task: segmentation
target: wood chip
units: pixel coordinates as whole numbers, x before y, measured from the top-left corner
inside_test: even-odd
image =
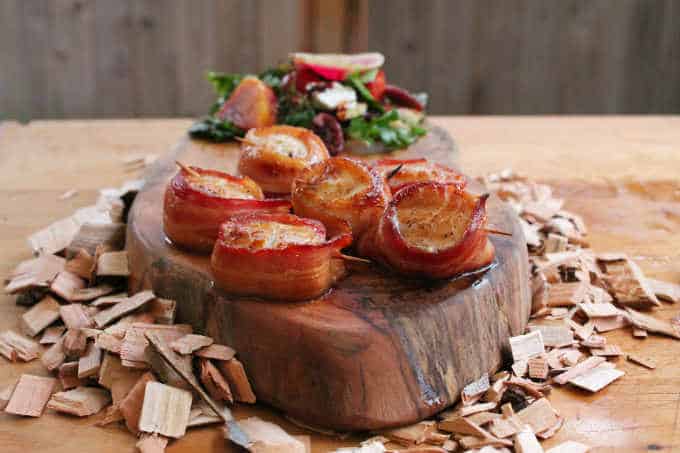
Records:
[[[565,353],[561,355],[560,359],[566,366],[571,367],[577,364],[583,355],[580,351],[575,349],[571,349],[566,351]]]
[[[510,374],[506,373],[504,376],[497,378],[491,386],[484,395],[484,399],[488,402],[493,402],[498,403],[500,402],[505,391],[505,382],[510,378]],[[481,425],[484,423],[477,422]]]
[[[47,296],[22,315],[22,327],[29,335],[33,336],[37,335],[51,324],[59,319],[60,315],[59,304],[52,296]]]
[[[641,357],[641,356],[630,354],[627,355],[627,360],[631,362],[652,370],[656,368],[656,365],[654,361],[650,359]]]
[[[97,376],[101,367],[102,359],[102,350],[98,348],[95,344],[90,342],[84,355],[79,358],[78,365],[78,377],[82,379],[89,377]]]
[[[119,409],[125,421],[126,426],[132,433],[137,434],[140,430],[139,424],[143,407],[145,403],[145,394],[147,385],[156,381],[152,373],[148,372],[140,375],[132,387],[119,404]]]
[[[94,257],[85,249],[81,249],[76,252],[74,256],[65,263],[65,270],[77,275],[87,281],[91,280],[92,275],[95,265]]]
[[[619,316],[602,317],[598,318],[594,318],[592,321],[594,325],[597,332],[602,333],[610,331],[615,330],[628,326],[630,323],[628,317],[617,315]]]
[[[63,350],[67,358],[77,359],[84,355],[87,347],[87,337],[85,333],[79,329],[68,329],[63,338]]]
[[[578,376],[571,378],[568,382],[573,385],[591,392],[597,392],[625,374],[623,371],[614,368],[598,366]]]
[[[461,416],[453,416],[455,417],[448,418],[439,422],[438,429],[444,431],[456,434],[465,435],[471,435],[480,437],[484,437],[488,435],[488,432],[480,427],[480,426],[469,419]],[[426,435],[425,438],[421,443],[428,439]]]
[[[648,337],[648,334],[646,330],[638,328],[633,328],[632,334],[634,338],[639,338],[643,339]]]
[[[36,417],[40,417],[51,395],[57,380],[53,378],[23,374],[20,378],[6,407],[5,412],[17,415]]]
[[[222,400],[233,404],[233,397],[229,385],[218,369],[212,364],[209,359],[200,359],[200,379],[206,389],[212,398],[219,401]]]
[[[495,436],[499,438],[504,438],[512,436],[521,431],[523,425],[521,420],[515,415],[511,415],[513,416],[498,418],[493,420],[489,426],[489,432]]]
[[[544,451],[531,428],[529,426],[525,426],[519,433],[515,434],[514,439],[514,447],[516,453],[543,453]]]
[[[645,278],[647,286],[659,299],[673,303],[678,303],[680,300],[680,284],[648,278]]]
[[[160,324],[174,324],[176,312],[176,301],[157,297],[149,302],[146,306],[146,311],[154,317],[154,322]]]
[[[128,299],[127,293],[118,293],[99,297],[88,305],[101,308],[109,307],[115,305]]]
[[[579,307],[589,318],[593,318],[610,317],[617,316],[620,314],[618,309],[614,305],[610,303],[580,303]]]
[[[231,390],[235,401],[254,404],[256,402],[256,398],[249,381],[242,363],[235,358],[227,361],[220,361],[217,365],[229,384]]]
[[[64,363],[66,356],[63,347],[64,336],[63,336],[42,354],[41,361],[43,364],[49,371],[53,371],[60,367],[62,363]]]
[[[106,284],[101,284],[96,286],[85,288],[80,289],[73,292],[70,300],[73,302],[86,302],[91,301],[106,295],[113,293],[115,289],[113,286]]]
[[[113,222],[115,223],[85,223],[80,226],[75,236],[68,246],[68,251],[74,254],[83,249],[87,251],[90,255],[94,256],[97,247],[103,245],[112,250],[119,250],[123,248],[125,239],[126,224],[122,223]]]
[[[187,324],[163,325],[144,323],[133,323],[127,330],[125,337],[121,345],[120,355],[122,361],[125,366],[142,369],[147,368],[150,362],[146,350],[149,343],[145,335],[146,333],[153,332],[165,343],[170,343],[192,332],[191,326]]]
[[[466,450],[476,449],[480,449],[484,447],[490,446],[495,447],[512,447],[512,442],[506,439],[500,439],[489,435],[488,437],[482,438],[474,436],[464,436],[459,439],[460,446]]]
[[[85,287],[85,282],[77,275],[64,270],[60,272],[52,282],[50,286],[50,291],[55,294],[68,301],[71,301],[75,292]]]
[[[52,327],[49,327],[45,329],[41,338],[39,342],[41,344],[53,344],[57,342],[61,337],[64,333],[66,329],[65,326],[56,326]]]
[[[47,407],[56,411],[70,414],[81,417],[93,415],[101,411],[111,400],[109,393],[104,389],[93,387],[78,387],[71,390],[55,393],[47,404]]]
[[[11,294],[27,290],[37,287],[48,287],[60,272],[63,271],[65,264],[65,259],[51,254],[46,254],[20,263],[12,273],[9,281],[5,287],[5,292]]]
[[[529,327],[530,331],[540,331],[544,345],[548,347],[562,347],[572,345],[574,340],[573,333],[567,326],[560,325],[533,325]]]
[[[680,339],[680,332],[669,322],[652,317],[627,307],[626,310],[630,318],[630,322],[636,327],[647,331],[651,333],[656,333],[668,336],[676,339]]]
[[[412,446],[419,445],[427,441],[431,433],[435,432],[438,426],[432,421],[423,421],[418,423],[410,425],[392,429],[381,431],[380,434],[393,442],[409,447]]]
[[[256,417],[251,417],[243,420],[235,421],[229,421],[225,428],[225,437],[240,446],[253,453],[263,452],[296,453],[305,453],[305,444],[291,436],[277,425],[260,419]]]
[[[78,303],[74,304],[60,305],[60,316],[67,329],[76,329],[92,327],[94,323],[93,319],[83,305]]]
[[[171,367],[184,379],[207,405],[212,409],[214,413],[221,417],[224,417],[218,404],[205,392],[196,379],[193,370],[184,368],[184,362],[177,359],[181,357],[175,353],[163,339],[153,332],[147,332],[146,336],[150,344]],[[230,385],[232,390],[235,388]]]
[[[31,339],[12,330],[8,330],[0,334],[0,343],[12,349],[16,352],[16,356],[23,361],[31,361],[39,357],[40,352],[40,348],[39,344]]]
[[[541,398],[531,404],[517,413],[517,417],[522,421],[522,423],[530,426],[533,432],[541,432],[554,426],[558,419],[558,414],[546,398]]]
[[[514,374],[518,377],[523,377],[527,374],[528,370],[528,360],[521,360],[513,363],[512,367],[511,367]]]
[[[101,328],[106,326],[115,320],[141,307],[150,301],[155,297],[152,291],[146,291],[140,292],[111,307],[98,313],[94,318],[96,325]]]
[[[567,371],[557,376],[553,380],[558,384],[563,385],[575,378],[583,374],[605,362],[607,360],[603,357],[589,357],[589,358],[581,362],[573,367]]]
[[[591,348],[601,348],[605,347],[607,343],[606,338],[600,335],[594,334],[581,342],[581,346]]]
[[[623,355],[621,348],[616,345],[609,344],[602,348],[591,348],[590,351],[593,356],[612,357],[617,357]]]
[[[656,306],[660,306],[660,303],[648,285],[647,281],[644,277],[642,272],[636,263],[626,257],[619,260],[608,260],[598,255],[598,263],[602,267],[604,272],[603,279],[612,295],[618,303],[627,307],[648,309]]]
[[[0,391],[0,410],[4,410],[9,402],[11,398],[17,383],[18,382],[16,382],[12,384],[7,386],[1,390]]]
[[[568,238],[562,235],[553,233],[549,233],[546,238],[544,242],[545,250],[546,253],[562,252],[567,250]]]
[[[514,362],[522,361],[544,353],[545,349],[542,336],[540,331],[534,331],[527,334],[513,337],[509,339],[512,355]]]
[[[584,340],[588,338],[594,332],[595,326],[593,322],[589,321],[585,324],[582,325],[570,319],[565,322],[574,332],[574,333],[579,339]]]
[[[194,352],[194,355],[198,357],[221,361],[228,361],[234,358],[236,351],[228,346],[216,344],[212,344],[212,345],[205,347]]]
[[[546,451],[546,453],[586,453],[590,451],[590,447],[584,444],[578,442],[572,441],[568,441],[560,444]]]
[[[493,402],[489,402],[485,403],[480,403],[472,405],[467,406],[463,406],[459,408],[458,413],[461,416],[466,417],[470,415],[495,409],[497,407],[497,403]]]
[[[64,363],[59,367],[58,372],[58,377],[62,388],[65,390],[71,389],[82,385],[82,381],[78,377],[78,362],[68,362]]]
[[[538,379],[543,380],[547,379],[549,372],[548,362],[546,358],[538,356],[539,357],[534,357],[528,360],[528,369],[529,377],[533,379]]]
[[[586,294],[587,286],[584,282],[577,282],[561,283],[550,285],[548,295],[548,306],[555,307],[573,306],[582,302]]]
[[[177,438],[184,436],[189,419],[191,409],[192,397],[190,392],[172,387],[156,382],[148,382],[146,388],[139,426],[140,431],[160,434],[168,437]]]
[[[166,437],[155,434],[145,434],[140,435],[140,440],[136,444],[136,448],[142,453],[163,453],[168,444],[168,440]]]
[[[195,351],[213,344],[213,339],[206,336],[194,334],[189,334],[170,343],[171,348],[177,353],[185,355],[193,353]]]
[[[119,355],[121,349],[122,339],[108,333],[104,332],[97,336],[95,343],[96,347]]]
[[[96,270],[97,276],[113,276],[126,277],[130,275],[127,252],[125,251],[115,251],[101,254],[98,258]]]
[[[547,429],[536,434],[538,438],[542,440],[546,440],[552,438],[563,426],[565,421],[565,417],[558,416],[557,422],[551,427]]]

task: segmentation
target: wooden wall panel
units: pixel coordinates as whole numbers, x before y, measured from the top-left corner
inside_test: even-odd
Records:
[[[522,114],[553,113],[679,113],[680,107],[680,3],[673,0],[436,0],[417,2],[406,0],[374,0],[369,3],[369,48],[383,51],[388,55],[390,79],[414,90],[425,90],[431,93],[431,111],[437,113]]]
[[[1,0],[0,5],[0,116],[20,119],[90,117],[171,116],[201,115],[213,101],[212,89],[205,79],[207,70],[256,72],[284,58],[292,50],[343,52],[378,50],[387,54],[389,80],[410,89],[430,92],[433,113],[512,114],[578,113],[680,113],[680,2],[671,0],[139,0]]]

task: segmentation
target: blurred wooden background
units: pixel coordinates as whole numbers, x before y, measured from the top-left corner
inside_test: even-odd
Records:
[[[386,54],[388,79],[412,90],[430,92],[433,113],[514,114],[549,113],[680,113],[680,0],[665,0],[0,0],[0,117],[20,119],[90,117],[171,116],[199,115],[207,110],[214,96],[203,75],[210,69],[225,71],[256,71],[276,62],[291,50],[338,51],[380,50]]]

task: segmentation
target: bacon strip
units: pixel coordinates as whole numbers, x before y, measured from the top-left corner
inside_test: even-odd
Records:
[[[302,216],[317,219],[323,223],[332,235],[343,231],[349,226],[354,237],[358,237],[379,219],[389,202],[390,194],[383,178],[361,161],[345,157],[334,157],[314,166],[294,181],[291,197],[295,213]]]
[[[319,221],[305,219],[289,214],[261,214],[261,213],[235,217],[225,223],[220,229],[219,236],[212,253],[211,264],[216,283],[224,290],[233,294],[255,296],[270,299],[289,301],[307,300],[324,294],[344,273],[344,265],[340,256],[340,250],[350,244],[352,239],[350,234],[346,232],[326,241],[326,229]],[[298,227],[309,237],[310,241],[304,241],[276,233],[277,228],[272,228],[269,236],[262,237],[260,226],[264,223]]]
[[[462,189],[466,186],[466,180],[464,176],[450,168],[440,164],[431,162],[424,158],[417,159],[383,159],[376,162],[372,168],[385,178],[393,194],[405,186],[413,183],[431,181],[443,183],[453,183]],[[390,174],[399,167],[399,170],[390,177]]]
[[[248,177],[240,178],[215,170],[191,167],[191,170],[181,169],[168,185],[165,191],[163,224],[165,233],[174,244],[196,252],[210,252],[217,237],[219,225],[234,215],[252,212],[290,212],[290,201],[279,199],[264,199],[264,195],[258,185]],[[237,198],[233,195],[221,194],[219,185],[214,182],[220,180],[232,186],[242,187],[243,191],[243,198]],[[202,177],[207,177],[205,181],[197,181],[190,171],[196,172]]]
[[[294,178],[314,164],[329,159],[329,153],[322,139],[309,130],[304,128],[282,125],[250,129],[241,143],[241,157],[239,163],[239,172],[250,177],[260,185],[265,192],[273,194],[290,194],[291,186]]]
[[[357,247],[360,254],[375,259],[403,274],[432,279],[448,278],[477,270],[492,263],[495,255],[494,247],[487,237],[485,227],[487,219],[485,207],[487,196],[475,197],[460,189],[458,185],[433,182],[422,182],[406,186],[397,193],[378,223],[359,240]],[[408,209],[421,209],[415,212],[431,212],[431,218],[408,217]],[[416,235],[421,230],[421,236]]]

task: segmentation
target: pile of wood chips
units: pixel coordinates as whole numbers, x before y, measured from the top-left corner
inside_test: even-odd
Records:
[[[23,334],[12,331],[0,332],[0,354],[11,361],[39,359],[56,378],[22,374],[17,383],[0,391],[0,408],[11,414],[39,417],[45,408],[82,417],[105,411],[98,424],[122,423],[140,439],[137,446],[144,453],[163,452],[169,440],[182,437],[188,428],[210,424],[222,425],[227,439],[252,452],[270,451],[300,453],[311,451],[309,436],[291,436],[278,426],[255,417],[234,421],[227,404],[256,402],[243,366],[230,346],[214,344],[213,339],[193,333],[190,325],[174,323],[176,303],[145,291],[130,295],[122,291],[127,287],[128,263],[124,245],[125,228],[124,215],[141,183],[133,180],[117,190],[104,190],[96,204],[85,208],[31,236],[28,241],[38,257],[19,264],[7,281],[6,292],[18,295],[16,303],[29,307],[22,317]],[[357,447],[341,448],[334,453],[349,453],[544,452],[539,440],[551,438],[566,421],[547,399],[553,385],[571,385],[596,393],[625,374],[608,360],[625,354],[618,346],[608,343],[601,333],[630,326],[633,337],[644,338],[650,333],[680,338],[678,326],[645,314],[661,304],[659,300],[674,303],[680,299],[680,285],[645,278],[635,263],[621,253],[596,254],[588,247],[586,226],[579,216],[562,209],[563,201],[553,196],[551,189],[506,171],[483,179],[488,188],[516,209],[524,230],[531,261],[532,313],[527,333],[508,339],[513,361],[511,368],[491,376],[487,374],[463,388],[458,405],[438,415],[437,419],[376,433]],[[583,453],[590,447],[570,440],[551,449],[547,453]],[[627,359],[646,368],[655,369],[653,361],[628,353]]]

